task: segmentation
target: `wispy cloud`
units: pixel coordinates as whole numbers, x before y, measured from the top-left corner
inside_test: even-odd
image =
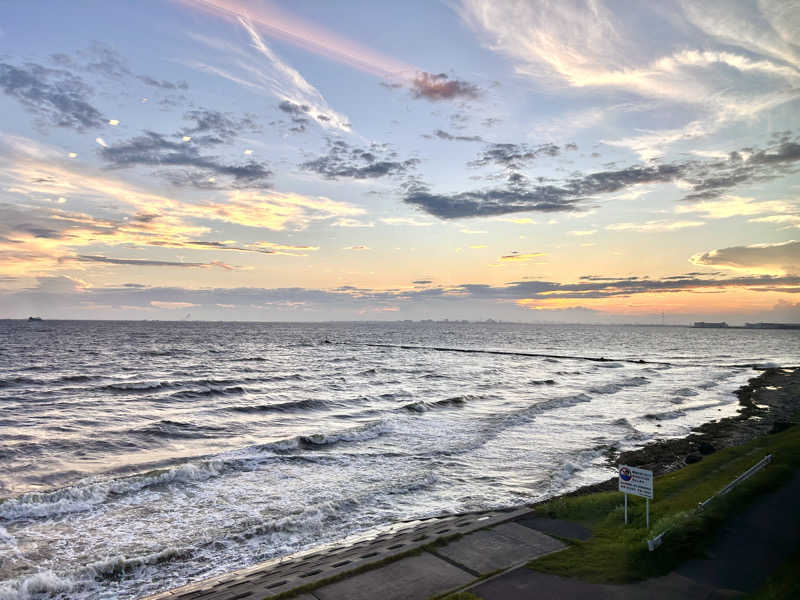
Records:
[[[704,221],[676,221],[656,220],[639,223],[634,223],[630,222],[613,224],[606,226],[607,230],[615,231],[652,232],[666,232],[698,227],[705,225]]]
[[[727,122],[749,118],[800,96],[800,54],[791,34],[792,9],[776,0],[767,0],[756,5],[724,3],[708,8],[707,3],[696,0],[682,1],[683,12],[670,12],[670,20],[665,19],[658,4],[640,4],[632,9],[635,17],[601,0],[584,0],[576,2],[495,2],[491,0],[462,0],[459,11],[463,19],[478,32],[488,47],[512,59],[516,72],[554,89],[565,86],[587,90],[606,88],[635,94],[644,100],[655,100],[694,108],[686,112],[685,126],[625,137],[617,144],[626,145],[647,159],[659,155],[657,139],[667,144],[714,131]],[[657,37],[640,35],[647,27],[659,28]],[[717,38],[716,48],[708,35],[700,35],[695,27]],[[746,49],[746,53],[731,52],[731,44]]]
[[[721,267],[754,272],[800,275],[800,241],[790,240],[785,242],[758,244],[717,249],[691,256],[691,262],[697,265]]]
[[[412,217],[388,217],[379,219],[381,222],[390,225],[401,225],[417,227],[426,227],[434,225],[434,223],[430,221],[422,221]]]
[[[788,201],[774,200],[758,201],[754,198],[729,195],[724,195],[718,200],[699,201],[691,204],[681,204],[675,207],[675,212],[679,214],[699,213],[703,218],[722,219],[737,216],[749,216],[772,213],[791,213],[797,211],[797,205]]]
[[[331,108],[319,90],[310,83],[295,69],[280,59],[264,41],[249,19],[239,15],[236,20],[247,33],[251,42],[249,50],[221,41],[212,39],[199,35],[190,35],[193,39],[219,51],[227,63],[225,67],[211,65],[198,61],[189,61],[189,65],[197,69],[217,75],[252,90],[275,97],[284,102],[308,108],[304,112],[319,125],[324,128],[345,131],[350,131],[349,119]]]
[[[545,254],[541,252],[537,252],[521,253],[516,251],[506,255],[502,256],[498,259],[501,261],[521,262],[525,262],[544,256]]]
[[[214,261],[206,263],[198,262],[186,262],[131,258],[117,258],[98,255],[79,255],[70,260],[78,262],[84,262],[97,263],[143,267],[165,267],[188,268],[201,268],[205,269],[215,267],[227,270],[236,270],[239,268],[220,261]]]
[[[319,55],[327,59],[336,61],[379,77],[383,77],[407,73],[414,73],[417,69],[401,61],[387,56],[308,21],[282,11],[276,5],[247,3],[234,0],[179,0],[186,5],[200,10],[211,11],[217,14],[238,19],[245,18],[273,36]]]

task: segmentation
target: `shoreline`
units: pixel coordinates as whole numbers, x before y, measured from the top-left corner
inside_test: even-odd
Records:
[[[651,442],[641,448],[622,452],[610,450],[607,455],[607,465],[614,467],[621,464],[652,470],[655,477],[676,470],[690,464],[702,461],[703,457],[725,447],[741,445],[759,436],[782,431],[792,424],[791,418],[800,408],[800,367],[770,367],[752,378],[735,392],[739,400],[740,410],[736,415],[708,422],[693,428],[686,437]],[[617,476],[605,481],[584,486],[557,496],[578,496],[600,491],[617,490]],[[552,500],[551,498],[531,506]]]

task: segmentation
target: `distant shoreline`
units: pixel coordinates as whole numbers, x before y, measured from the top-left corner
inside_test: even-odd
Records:
[[[624,464],[652,470],[656,476],[679,469],[694,462],[701,462],[704,456],[724,447],[741,445],[762,435],[779,432],[791,425],[792,416],[800,410],[800,367],[767,368],[735,392],[742,408],[737,415],[709,422],[693,428],[690,434],[682,438],[655,441],[635,450],[620,452],[609,451],[607,457],[609,466]],[[617,477],[599,483],[588,485],[562,495],[572,496],[617,489]]]
[[[245,324],[250,323],[283,325],[364,324],[434,324],[457,325],[465,324],[496,325],[574,326],[611,327],[685,328],[703,330],[724,330],[729,329],[755,331],[762,330],[773,331],[777,329],[792,330],[800,329],[800,323],[788,323],[789,327],[749,327],[745,325],[728,325],[724,327],[696,327],[690,323],[672,324],[639,322],[633,323],[593,323],[550,321],[514,321],[489,319],[483,320],[430,319],[408,320],[322,320],[318,321],[276,320],[244,320],[198,319],[119,319],[59,318],[42,317],[40,323],[76,322],[117,323],[163,323],[176,324],[199,323],[224,323]],[[0,322],[29,322],[29,317],[0,317]]]

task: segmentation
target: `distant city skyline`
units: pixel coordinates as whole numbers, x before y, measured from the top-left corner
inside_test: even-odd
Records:
[[[776,0],[711,3],[692,0],[653,3],[460,0],[456,2],[350,3],[213,0],[155,0],[144,3],[35,2],[7,4],[0,32],[0,318],[163,319],[287,321],[445,319],[604,323],[689,324],[696,321],[800,322],[800,6]]]

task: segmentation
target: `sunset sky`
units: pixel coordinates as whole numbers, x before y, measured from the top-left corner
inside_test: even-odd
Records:
[[[473,0],[385,2],[187,0],[128,2],[38,1],[5,3],[0,43],[0,318],[299,320],[487,319],[613,323],[709,320],[799,322],[800,309],[800,4],[783,0],[630,2]]]

